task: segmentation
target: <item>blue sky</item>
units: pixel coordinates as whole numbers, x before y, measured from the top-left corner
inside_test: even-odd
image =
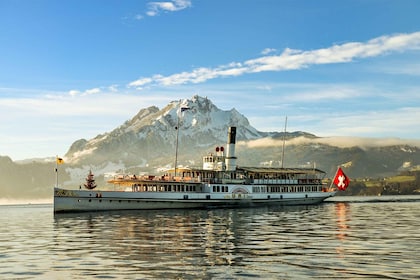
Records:
[[[9,155],[13,160],[63,155],[74,141],[81,138],[89,139],[115,128],[136,114],[140,109],[153,105],[161,108],[173,100],[190,98],[194,95],[207,96],[218,107],[225,110],[235,108],[247,117],[255,128],[262,131],[282,131],[286,115],[290,131],[302,130],[324,137],[337,136],[384,138],[420,139],[420,7],[420,1],[398,0],[307,1],[291,0],[242,0],[112,1],[42,0],[30,1],[0,0],[0,155]]]

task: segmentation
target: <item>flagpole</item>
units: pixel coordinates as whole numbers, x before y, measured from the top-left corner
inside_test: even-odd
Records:
[[[56,163],[55,169],[56,177],[56,188],[58,188],[58,155],[56,155],[56,159],[55,163]]]
[[[178,110],[176,111],[177,117],[177,122],[176,131],[177,129],[176,138],[176,150],[175,155],[174,172],[174,177],[176,177],[177,173],[177,165],[178,149],[178,145],[179,129],[179,115]],[[181,104],[181,99],[180,102]]]
[[[174,177],[176,177],[177,169],[178,148],[178,144],[180,125],[180,117],[179,115],[180,113],[182,117],[182,113],[186,110],[188,110],[191,108],[187,107],[181,107],[181,100],[179,100],[179,111],[178,109],[176,113],[177,115],[177,124],[176,131],[177,129],[176,138],[176,151],[175,156],[174,173]]]
[[[340,169],[340,165],[337,165],[337,170],[336,170],[334,175],[331,180],[330,189],[329,187],[330,191],[332,188],[333,183],[334,185],[334,179],[337,174],[338,170],[339,167]]]
[[[282,153],[281,168],[285,167],[284,166],[284,157],[285,141],[286,134],[287,124],[287,117],[286,115],[285,121],[285,125],[284,129],[283,140]]]

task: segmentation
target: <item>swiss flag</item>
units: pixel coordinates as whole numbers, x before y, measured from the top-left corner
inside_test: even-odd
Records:
[[[345,175],[340,166],[337,171],[333,182],[337,187],[340,190],[344,191],[348,187],[350,182],[349,178]]]

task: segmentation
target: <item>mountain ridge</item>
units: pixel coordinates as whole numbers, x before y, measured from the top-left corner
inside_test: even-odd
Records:
[[[392,166],[393,170],[385,168],[371,167],[373,174],[383,175],[400,170],[395,166],[414,166],[419,164],[419,150],[417,146],[401,145],[388,145],[386,153],[382,147],[384,153],[392,154],[400,161],[390,164],[381,164],[379,147],[365,143],[359,147],[350,143],[355,138],[323,138],[310,133],[301,131],[291,132],[262,132],[251,126],[247,118],[234,108],[225,111],[220,109],[207,98],[195,95],[190,99],[172,101],[162,109],[153,106],[142,109],[132,118],[120,126],[108,133],[102,134],[88,141],[81,140],[75,141],[65,156],[71,163],[88,162],[95,164],[99,164],[107,160],[114,162],[124,162],[127,168],[141,166],[156,170],[159,165],[170,167],[173,162],[177,133],[179,133],[179,159],[181,164],[190,165],[200,165],[202,156],[216,146],[225,145],[228,126],[237,126],[237,136],[239,164],[244,161],[239,155],[243,156],[245,160],[256,165],[264,164],[268,162],[281,162],[281,153],[278,149],[285,144],[286,163],[297,165],[301,165],[308,162],[322,166],[330,173],[331,165],[326,165],[322,162],[330,162],[334,167],[347,162],[354,162],[353,156],[364,158],[363,153],[370,153],[375,155],[374,159],[365,158],[367,162],[372,161],[378,165],[387,166]],[[351,169],[358,170],[356,176],[368,176],[368,171],[350,164]],[[342,147],[331,145],[331,139],[342,140]],[[252,149],[267,150],[268,154],[261,150],[259,155],[253,153]],[[407,152],[411,151],[411,157],[403,159]],[[327,153],[331,158],[324,157]],[[347,156],[337,156],[343,153]],[[254,154],[251,158],[247,154]],[[179,125],[179,131],[175,128]]]

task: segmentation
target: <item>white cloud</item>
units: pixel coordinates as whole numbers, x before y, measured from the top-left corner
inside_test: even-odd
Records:
[[[355,59],[384,55],[390,52],[412,50],[420,50],[420,32],[407,34],[400,34],[378,37],[364,43],[360,42],[352,42],[339,45],[334,45],[328,48],[308,51],[295,50],[286,48],[281,55],[264,56],[259,58],[248,60],[242,63],[235,62],[213,68],[207,68],[203,67],[195,69],[189,72],[184,72],[173,74],[168,76],[156,75],[149,77],[144,77],[128,84],[129,87],[136,87],[150,85],[158,85],[167,86],[191,83],[201,83],[211,79],[244,75],[248,73],[254,73],[270,71],[282,71],[302,69],[314,65],[351,62]]]
[[[148,2],[147,4],[147,8],[146,12],[143,13],[145,14],[137,14],[129,16],[124,18],[124,20],[135,20],[139,21],[143,20],[146,16],[153,17],[158,15],[163,12],[165,13],[181,11],[192,6],[191,0],[172,0],[170,1],[164,1]]]
[[[375,147],[382,147],[398,145],[407,145],[411,146],[420,147],[420,140],[412,139],[388,138],[355,137],[348,137],[350,136],[343,137],[337,136],[339,137],[312,138],[300,137],[294,138],[290,140],[285,141],[285,146],[293,145],[297,145],[310,144],[314,145],[321,144],[342,148],[359,147],[363,149]],[[280,139],[266,138],[254,140],[248,141],[239,141],[237,146],[244,146],[248,148],[273,147],[280,147],[283,145],[283,141]]]
[[[276,52],[277,50],[273,48],[266,48],[260,53],[263,55],[267,55],[271,53]]]
[[[162,2],[149,2],[148,4],[149,10],[145,13],[149,16],[155,16],[159,14],[161,12],[173,12],[178,11],[191,7],[191,1],[189,0],[172,0],[174,1]]]
[[[82,93],[80,91],[76,90],[70,90],[69,93],[69,95],[74,96],[79,95]]]
[[[101,89],[99,88],[91,88],[93,89],[86,90],[85,93],[87,95],[93,94],[97,94],[101,92]]]
[[[149,84],[153,82],[153,79],[151,78],[141,78],[128,84],[129,87],[141,87],[145,85]]]
[[[103,91],[99,88],[91,88],[93,89],[88,89],[82,92],[83,91],[75,90],[71,90],[67,93],[71,96],[84,95],[86,95],[97,94],[102,92]],[[109,87],[110,91],[113,86],[112,85]]]
[[[416,76],[420,76],[420,64],[418,63],[403,64],[398,62],[396,62],[391,65],[387,65],[382,67],[378,69],[373,69],[373,71],[378,72],[396,75],[405,75]]]
[[[118,89],[118,85],[112,85],[108,87],[108,90],[111,92],[118,92],[119,90]]]

